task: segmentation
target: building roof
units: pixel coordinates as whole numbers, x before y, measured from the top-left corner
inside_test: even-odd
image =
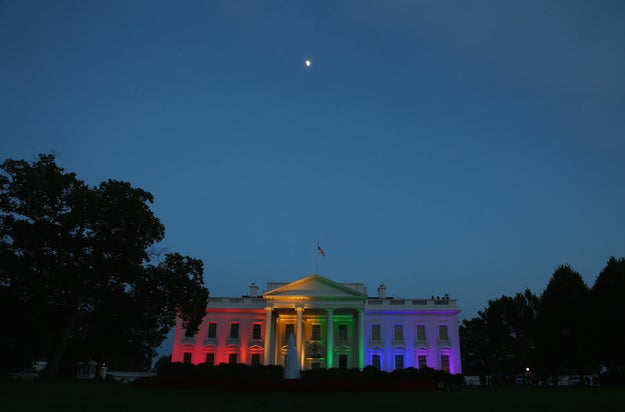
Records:
[[[349,298],[355,298],[363,300],[367,298],[367,294],[352,287],[338,283],[317,274],[314,274],[309,276],[267,291],[262,296],[267,300],[278,300],[305,296],[312,299],[326,298],[324,299]]]

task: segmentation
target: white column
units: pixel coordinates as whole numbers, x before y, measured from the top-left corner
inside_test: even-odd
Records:
[[[273,344],[272,340],[273,328],[273,311],[271,307],[266,307],[265,337],[264,342],[264,364],[269,365],[273,363],[272,355],[272,348]]]
[[[327,315],[327,328],[326,351],[326,366],[328,369],[333,367],[334,342],[333,335],[333,309],[326,309]]]
[[[296,321],[296,347],[297,351],[300,361],[300,368],[302,368],[303,363],[304,359],[302,351],[303,341],[303,334],[302,332],[303,328],[302,321],[303,307],[296,307],[297,320]]]
[[[364,333],[364,310],[360,307],[357,312],[358,320],[358,367],[361,371],[364,367],[364,359],[365,355],[364,350],[365,346]]]

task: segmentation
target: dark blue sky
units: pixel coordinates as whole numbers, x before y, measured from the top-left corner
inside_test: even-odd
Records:
[[[128,181],[155,194],[153,209],[168,229],[162,247],[204,259],[207,285],[213,296],[244,295],[250,282],[289,281],[314,273],[317,241],[327,252],[320,273],[340,282],[365,282],[373,295],[378,284],[385,283],[392,297],[425,297],[447,293],[458,299],[464,317],[471,317],[492,298],[529,288],[540,294],[557,265],[569,262],[590,285],[609,257],[625,254],[625,1],[257,1],[0,1],[0,156],[32,160],[40,152],[56,152],[61,165],[92,185],[110,177]]]

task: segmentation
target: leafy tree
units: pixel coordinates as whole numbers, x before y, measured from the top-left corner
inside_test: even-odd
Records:
[[[196,287],[202,284],[202,261],[175,254],[168,254],[163,261],[155,265],[147,265],[144,274],[131,289],[122,294],[118,293],[105,296],[101,301],[100,310],[91,314],[83,331],[84,336],[82,347],[75,349],[73,353],[82,353],[82,359],[89,356],[120,368],[141,370],[150,366],[152,360],[156,355],[155,348],[159,346],[174,323],[174,314],[179,306],[184,305],[194,309],[187,321],[194,324],[199,324],[204,313],[207,297],[205,289]]]
[[[70,366],[74,360],[85,360],[85,356],[127,356],[126,363],[146,363],[174,323],[177,308],[191,331],[196,329],[202,317],[208,293],[202,284],[202,261],[174,254],[166,255],[164,261],[152,265],[149,252],[152,245],[164,238],[164,227],[148,207],[153,201],[152,195],[125,182],[109,180],[95,187],[89,186],[57,165],[53,155],[41,155],[34,163],[9,159],[0,164],[0,276],[0,296],[7,298],[2,304],[21,311],[18,319],[13,320],[1,345],[18,350],[25,357],[47,355],[49,359],[48,371],[50,376],[56,376],[63,361]]]
[[[538,367],[540,372],[551,375],[561,373],[583,373],[592,370],[591,355],[589,344],[588,311],[589,291],[581,276],[568,265],[561,265],[556,269],[540,299],[537,321],[537,350],[539,358]]]
[[[463,373],[469,375],[482,375],[487,373],[486,364],[486,360],[489,356],[484,345],[486,333],[486,325],[484,319],[480,317],[476,317],[469,320],[463,320],[459,328]]]
[[[612,256],[596,279],[591,291],[591,303],[590,307],[594,340],[594,352],[596,361],[612,369],[625,368],[625,330],[625,258],[617,259]]]
[[[538,299],[529,289],[523,293],[517,293],[514,297],[502,296],[495,300],[489,300],[488,305],[484,310],[478,312],[478,317],[464,322],[460,328],[464,370],[472,370],[476,373],[493,373],[507,375],[516,375],[533,363],[534,339],[534,329]]]

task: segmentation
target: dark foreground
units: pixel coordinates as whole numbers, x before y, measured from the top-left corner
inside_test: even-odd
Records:
[[[493,411],[504,412],[521,411],[525,412],[546,411],[621,411],[625,402],[625,390],[616,388],[543,388],[518,386],[498,387],[460,387],[436,391],[401,392],[289,392],[235,391],[218,391],[138,387],[134,385],[96,381],[58,381],[54,382],[36,381],[0,381],[0,410],[7,412],[14,411],[192,411],[286,411],[290,412],[323,411],[434,411],[438,412]]]

